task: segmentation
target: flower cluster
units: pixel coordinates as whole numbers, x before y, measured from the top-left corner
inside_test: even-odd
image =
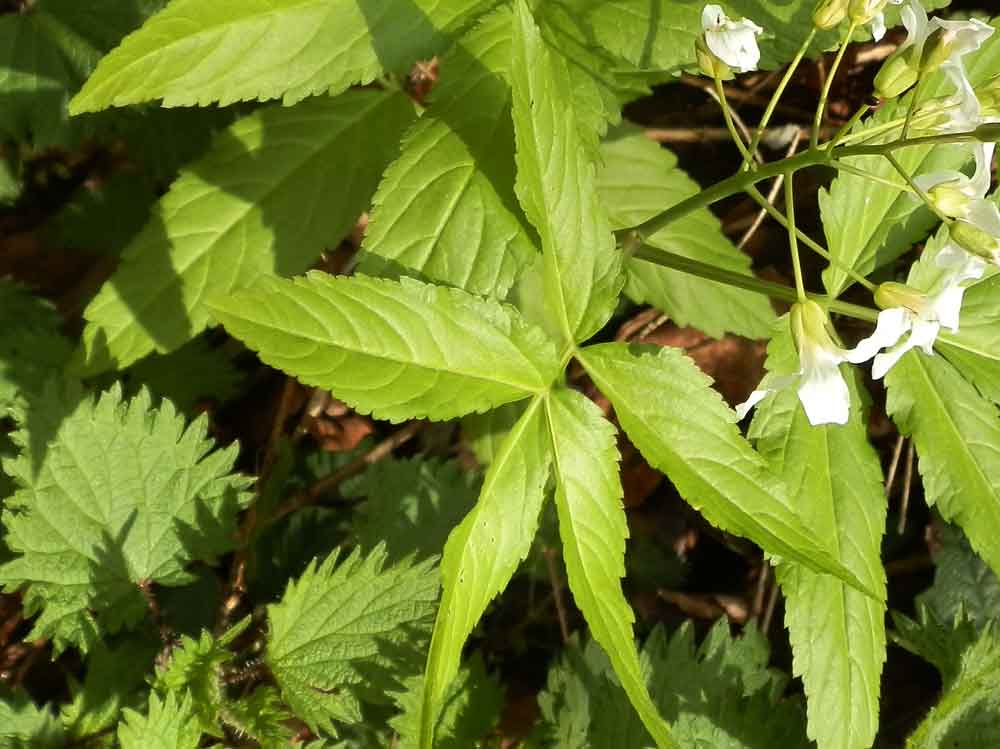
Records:
[[[990,263],[1000,266],[1000,208],[988,197],[995,143],[977,142],[970,146],[976,167],[971,177],[953,170],[918,175],[913,182],[940,215],[950,220],[948,241],[932,259],[940,271],[932,289],[920,290],[898,283],[884,283],[875,290],[875,303],[881,308],[874,333],[850,350],[840,347],[826,311],[813,300],[793,304],[788,320],[800,363],[796,374],[769,377],[736,410],[740,419],[770,393],[794,386],[811,425],[846,423],[849,416],[850,394],[840,369],[841,363],[861,363],[871,360],[873,377],[882,378],[907,351],[917,347],[929,355],[942,327],[957,333],[963,297],[968,283],[982,277]],[[918,84],[920,78],[940,69],[957,90],[939,109],[945,115],[935,126],[939,132],[967,132],[1000,119],[993,110],[986,112],[966,72],[964,58],[993,34],[994,28],[977,20],[959,21],[929,19],[919,0],[908,0],[901,14],[908,38],[884,64],[876,80],[876,91],[881,98],[894,98]],[[704,35],[697,46],[702,70],[717,77],[731,77],[731,69],[740,72],[757,68],[760,57],[756,38],[763,30],[750,20],[730,20],[719,6],[707,5],[702,17]],[[847,19],[853,28],[869,23],[877,40],[886,32],[883,11],[889,1],[899,5],[905,0],[819,0],[813,17],[816,28],[831,29]]]

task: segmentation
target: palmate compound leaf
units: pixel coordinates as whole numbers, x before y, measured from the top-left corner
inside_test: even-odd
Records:
[[[695,641],[694,627],[687,621],[670,636],[658,625],[645,641],[640,655],[644,677],[655,702],[672,724],[678,743],[686,749],[804,749],[812,744],[807,740],[800,702],[783,696],[788,677],[766,667],[770,656],[767,639],[752,626],[736,639],[730,635],[728,622],[723,618],[711,629],[699,647]],[[529,749],[648,749],[650,740],[618,684],[606,655],[592,640],[584,648],[567,648],[562,659],[550,669],[546,689],[538,697],[543,719],[528,743]]]
[[[202,417],[187,427],[168,400],[155,409],[145,391],[124,403],[117,385],[95,400],[52,387],[45,392],[45,406],[62,416],[43,455],[29,450],[29,435],[22,429],[15,437],[23,451],[17,459],[5,461],[4,468],[16,481],[19,489],[7,502],[2,518],[13,559],[0,566],[0,581],[11,591],[23,588],[25,608],[30,615],[41,612],[30,637],[51,637],[57,652],[71,644],[88,651],[100,637],[100,630],[113,632],[141,621],[147,611],[140,584],[185,585],[193,579],[184,566],[194,559],[208,560],[232,547],[236,512],[249,501],[249,479],[230,473],[238,451],[237,444],[218,451],[207,437],[207,418]]]
[[[775,315],[766,297],[633,258],[627,261],[625,293],[636,302],[651,304],[664,311],[679,325],[692,325],[710,336],[721,338],[724,333],[731,332],[753,338],[769,337]],[[646,137],[637,127],[622,127],[611,133],[601,146],[603,165],[598,172],[598,189],[602,203],[615,229],[635,226],[701,189],[677,165],[677,157]],[[728,270],[750,275],[750,258],[739,251],[722,233],[719,220],[707,209],[700,209],[681,218],[645,239],[649,245]]]
[[[544,299],[567,344],[587,339],[604,325],[614,310],[622,285],[621,260],[607,219],[600,207],[596,190],[594,155],[597,133],[582,133],[570,95],[571,85],[565,59],[547,48],[524,0],[516,0],[511,68],[514,125],[517,148],[516,194],[526,214],[540,235],[543,254]]]
[[[400,664],[413,659],[421,648],[434,612],[438,589],[438,577],[433,558],[415,565],[409,560],[387,567],[384,547],[378,547],[365,557],[358,549],[342,560],[336,550],[321,564],[311,563],[301,577],[290,583],[280,602],[268,607],[269,632],[264,659],[290,708],[314,730],[324,729],[336,735],[333,721],[356,723],[361,720],[358,689],[385,691],[398,685]]]
[[[996,572],[1000,572],[1000,412],[995,405],[986,400],[942,357],[911,350],[890,370],[885,379],[888,390],[886,409],[903,435],[912,437],[918,456],[918,466],[928,504],[937,508],[945,519],[962,527],[973,547]]]
[[[749,435],[775,472],[786,480],[800,517],[822,538],[831,540],[834,557],[870,589],[882,593],[881,600],[864,595],[831,575],[817,573],[795,562],[779,562],[775,572],[785,597],[785,620],[792,646],[794,672],[802,678],[808,702],[809,734],[821,749],[869,749],[878,730],[880,676],[885,657],[885,576],[879,554],[885,523],[886,507],[879,459],[867,440],[867,416],[856,377],[847,377],[851,394],[851,417],[847,425],[810,426],[794,390],[781,391],[757,406]],[[790,333],[771,342],[768,370],[785,372],[797,365]]]
[[[621,588],[621,579],[625,574],[625,543],[628,532],[622,497],[615,429],[595,404],[576,391],[557,389],[546,398],[545,404],[556,484],[555,494],[563,556],[573,599],[584,615],[594,638],[608,654],[618,678],[644,725],[660,749],[679,747],[651,699],[643,676],[633,632],[634,614]]]
[[[601,391],[610,399],[621,426],[649,464],[667,475],[684,498],[710,522],[728,532],[749,538],[769,553],[799,563],[815,571],[833,574],[857,589],[878,596],[867,583],[832,555],[828,540],[814,532],[803,519],[789,495],[788,487],[739,433],[734,413],[710,386],[710,379],[687,357],[675,349],[613,343],[586,347],[577,356]]]
[[[543,395],[534,398],[500,444],[487,471],[477,503],[447,540],[441,565],[442,594],[428,654],[420,719],[420,749],[433,749],[435,727],[447,690],[458,672],[463,645],[488,605],[506,586],[517,567],[527,556],[537,529],[552,457],[545,425]]]
[[[374,200],[375,205],[362,249],[367,253],[361,264],[362,272],[376,271],[382,265],[396,263],[430,279],[458,286],[470,292],[504,297],[520,272],[537,254],[514,194],[514,136],[510,108],[510,89],[506,79],[511,62],[511,10],[504,7],[486,17],[483,22],[455,44],[441,61],[441,82],[432,90],[428,110],[404,137],[401,156],[387,169]]]
[[[231,333],[259,353],[263,361],[309,384],[325,388],[360,411],[393,421],[415,418],[449,419],[528,397],[546,389],[560,370],[554,347],[540,331],[525,324],[513,308],[476,297],[460,290],[428,285],[404,277],[399,282],[361,276],[339,277],[313,272],[292,281],[264,278],[256,288],[216,301],[211,308]]]
[[[314,94],[337,94],[355,83],[369,83],[383,73],[405,73],[416,60],[428,58],[446,48],[449,38],[494,3],[481,0],[212,0],[175,0],[104,58],[70,106],[74,114],[158,99],[167,107],[216,103],[223,106],[242,100],[282,98],[286,106]]]
[[[198,749],[201,737],[201,731],[197,721],[193,719],[192,698],[189,694],[178,700],[172,693],[162,700],[153,692],[149,700],[148,710],[145,715],[130,709],[124,711],[124,719],[118,726],[117,734],[122,749]]]
[[[925,236],[938,219],[903,187],[898,189],[856,175],[842,172],[827,190],[820,190],[819,200],[828,248],[839,265],[830,265],[823,273],[824,286],[831,295],[838,296],[852,283],[844,268],[850,268],[864,275],[896,258]],[[896,150],[895,157],[910,175],[959,168],[971,160],[972,152],[968,145],[940,145],[931,147],[914,147]],[[912,93],[882,107],[870,118],[855,126],[851,133],[871,131],[873,138],[869,143],[885,143],[899,138]],[[964,58],[967,73],[972,86],[979,86],[992,77],[1000,65],[1000,34],[994,33],[978,51]],[[845,158],[845,163],[881,178],[903,185],[902,179],[887,160],[879,156]],[[921,99],[954,94],[954,87],[940,71],[920,87]],[[927,135],[915,129],[911,136]]]
[[[121,368],[154,351],[164,353],[177,349],[211,323],[207,299],[249,286],[259,277],[273,274],[292,275],[305,271],[328,245],[334,245],[346,234],[367,205],[383,169],[396,152],[400,135],[414,118],[412,103],[402,94],[359,89],[335,98],[317,97],[294,107],[267,107],[250,114],[217,135],[209,152],[184,170],[155,208],[151,219],[126,248],[121,265],[85,310],[84,348],[88,370],[97,371],[114,366]]]

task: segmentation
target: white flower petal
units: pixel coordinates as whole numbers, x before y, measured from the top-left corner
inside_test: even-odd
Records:
[[[906,340],[899,343],[887,351],[877,355],[873,358],[872,373],[873,379],[880,379],[897,363],[899,359],[915,345],[913,341],[912,333]]]
[[[930,304],[933,316],[940,325],[949,329],[954,333],[958,330],[962,302],[965,291],[964,287],[955,285],[949,286],[933,297]],[[914,336],[918,335],[919,321],[914,327]]]
[[[901,50],[918,43],[922,45],[927,35],[928,17],[925,9],[919,0],[911,0],[901,12],[902,22],[908,33],[906,41],[898,48]]]
[[[760,53],[755,36],[763,31],[760,27],[748,20],[736,22],[727,20],[721,29],[705,30],[705,42],[711,52],[735,71],[741,73],[757,69],[760,58]]]
[[[815,426],[829,423],[838,424],[845,424],[849,418],[850,400],[849,391],[835,360],[829,359],[821,365],[810,367],[804,371],[801,383],[798,388],[798,396],[811,425]]]
[[[879,313],[875,330],[871,336],[859,342],[855,348],[847,352],[847,361],[854,363],[862,363],[874,357],[880,349],[887,348],[895,344],[912,326],[912,313],[901,307],[885,309]]]
[[[992,176],[992,161],[996,143],[975,143],[974,152],[976,164],[975,172],[970,181],[970,186],[973,198],[981,198],[985,197],[990,187]]]
[[[1000,209],[991,199],[981,198],[970,203],[965,219],[973,225],[996,239],[1000,243]]]
[[[772,376],[767,378],[765,387],[755,390],[751,393],[747,400],[736,406],[735,410],[739,420],[742,420],[753,407],[769,395],[778,391],[785,389],[799,380],[799,374],[788,375]]]
[[[984,42],[994,33],[993,27],[976,19],[964,21],[949,21],[936,17],[930,21],[928,28],[928,34],[937,28],[942,29],[950,38],[951,46],[949,60],[957,60],[969,53],[979,49]]]
[[[916,319],[914,323],[913,329],[907,342],[909,348],[918,347],[928,354],[933,354],[933,344],[940,330],[941,325],[935,320],[926,320]]]
[[[883,13],[879,12],[872,17],[871,22],[872,33],[874,41],[878,42],[883,38],[886,32],[886,27]],[[838,423],[846,423],[844,422],[835,422]]]
[[[724,24],[728,19],[723,9],[719,5],[709,4],[704,7],[701,18],[702,30],[705,31],[721,29]]]
[[[960,59],[949,59],[940,68],[957,88],[956,96],[958,105],[957,109],[950,110],[948,122],[938,128],[943,132],[959,132],[975,129],[981,122],[981,107],[977,96]]]
[[[970,254],[953,242],[949,241],[938,253],[935,258],[935,263],[938,267],[955,269],[964,268],[967,264],[970,257]]]

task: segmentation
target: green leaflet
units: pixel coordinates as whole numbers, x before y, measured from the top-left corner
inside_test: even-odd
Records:
[[[447,45],[448,38],[491,4],[480,0],[212,0],[175,0],[104,58],[69,107],[72,114],[160,99],[166,107],[217,103],[221,106],[244,100],[281,98],[287,106],[315,94],[338,94],[353,83],[367,83],[386,72],[405,73],[415,61],[433,56]]]
[[[201,732],[197,721],[193,720],[192,699],[189,694],[178,701],[172,693],[162,702],[155,693],[150,695],[148,710],[146,716],[128,708],[124,711],[125,719],[119,724],[117,734],[122,749],[149,749],[154,746],[158,749],[197,749],[200,742]]]
[[[323,387],[361,411],[394,421],[416,418],[449,419],[521,399],[546,389],[559,372],[559,362],[551,342],[538,330],[524,323],[514,308],[481,299],[460,290],[428,285],[405,278],[398,282],[361,276],[337,277],[315,272],[291,281],[266,277],[253,289],[214,302],[213,311],[232,334],[257,351],[265,362],[310,384]]]
[[[624,554],[628,528],[622,502],[623,490],[620,482],[615,429],[595,404],[576,391],[557,389],[546,398],[546,408],[556,482],[556,502],[562,548],[570,589],[596,640],[610,657],[614,671],[645,726],[660,749],[677,747],[668,727],[650,697],[642,672],[633,632],[634,614],[621,589],[621,579],[625,573]]]
[[[344,236],[367,205],[383,168],[396,152],[399,136],[414,116],[411,102],[399,94],[355,90],[335,99],[319,97],[292,108],[269,107],[242,118],[217,136],[210,152],[186,169],[158,204],[152,218],[124,252],[122,264],[85,311],[84,345],[90,371],[125,366],[154,350],[163,353],[178,348],[211,323],[206,300],[248,286],[259,277],[272,274],[293,275],[309,267],[325,247]]]
[[[885,376],[888,393],[886,409],[904,435],[912,436],[919,458],[918,464],[928,504],[936,506],[944,518],[962,527],[973,547],[995,571],[1000,571],[1000,413],[995,406],[982,398],[971,384],[964,380],[951,364],[937,356],[928,356],[915,350],[906,354]]]
[[[18,749],[64,749],[67,741],[64,729],[57,717],[46,707],[38,708],[28,694],[20,689],[14,692],[3,689],[0,693],[0,746]]]
[[[650,465],[667,474],[682,496],[712,523],[729,532],[749,538],[771,554],[802,564],[814,570],[836,575],[857,589],[876,595],[867,584],[831,555],[829,548],[802,519],[788,495],[788,488],[740,434],[732,411],[710,387],[710,381],[690,359],[674,348],[630,347],[619,342],[587,347],[578,356],[597,386],[612,401],[620,424]]]
[[[808,701],[809,733],[821,749],[869,749],[878,730],[880,676],[885,657],[885,575],[879,554],[885,522],[886,507],[879,459],[867,440],[867,416],[854,375],[846,379],[852,392],[851,416],[847,425],[810,426],[792,388],[778,393],[758,406],[749,432],[761,453],[787,482],[802,520],[822,538],[831,540],[835,557],[870,589],[881,593],[881,601],[866,596],[831,575],[820,574],[793,562],[779,563],[775,571],[785,597],[785,623],[790,632],[795,673],[803,678]]]
[[[588,145],[597,138],[581,134],[570,95],[571,86],[565,60],[547,49],[524,0],[518,0],[514,28],[513,59],[511,65],[514,122],[517,147],[517,195],[527,216],[541,236],[545,297],[568,343],[584,340],[601,328],[615,309],[622,283],[621,262],[610,228],[598,202],[595,184],[595,169]]]
[[[691,325],[719,339],[728,331],[754,338],[769,337],[775,316],[767,297],[632,258],[626,263],[627,279],[625,293],[635,301],[651,304],[666,312],[680,325]],[[604,166],[598,170],[598,192],[615,229],[635,226],[701,189],[677,165],[677,157],[649,139],[638,128],[624,127],[609,135],[600,148]],[[700,209],[681,218],[646,239],[648,244],[692,259],[750,275],[750,259],[736,248],[722,233],[720,223],[708,209]]]
[[[986,397],[1000,406],[1000,316],[996,313],[1000,305],[1000,273],[975,283],[966,292],[962,304],[960,325],[957,333],[944,332],[935,343],[936,348]]]
[[[528,554],[534,537],[549,475],[551,452],[545,432],[544,410],[541,396],[533,399],[501,444],[485,477],[477,504],[448,538],[441,564],[442,594],[427,661],[420,726],[420,749],[433,749],[435,722],[446,691],[458,672],[463,645],[487,606],[506,586],[518,565]]]
[[[514,194],[514,137],[510,109],[510,90],[506,80],[511,60],[511,11],[507,6],[492,14],[451,48],[441,61],[442,80],[432,91],[429,109],[404,138],[401,156],[388,168],[378,190],[363,249],[375,257],[365,257],[361,267],[365,273],[378,268],[381,261],[392,261],[432,279],[464,288],[470,292],[504,297],[519,273],[535,257],[535,249]]]
[[[939,546],[934,554],[935,573],[933,585],[917,596],[918,606],[926,606],[940,621],[951,622],[959,615],[965,616],[980,629],[990,621],[1000,619],[1000,579],[972,549],[961,530],[942,524],[935,536]]]
[[[250,480],[230,473],[239,445],[213,452],[214,443],[207,438],[206,416],[187,426],[168,401],[153,409],[147,391],[124,403],[117,385],[94,401],[80,398],[80,393],[49,388],[42,400],[46,413],[29,434],[22,430],[15,436],[23,454],[3,467],[18,483],[18,492],[8,501],[2,517],[6,543],[16,556],[0,567],[0,581],[11,591],[23,587],[27,614],[40,613],[31,637],[52,637],[57,653],[70,643],[86,651],[99,639],[98,625],[108,633],[137,624],[148,611],[139,583],[183,586],[195,579],[184,567],[194,559],[208,560],[231,548],[237,510],[251,499],[244,491]],[[45,454],[35,451],[35,442],[46,430],[50,439],[40,441]]]
[[[332,720],[353,723],[362,721],[357,691],[364,689],[384,690],[394,684],[408,652],[420,648],[437,599],[438,577],[431,559],[414,565],[410,560],[387,567],[384,547],[378,547],[364,558],[358,549],[338,563],[339,551],[334,550],[320,566],[314,560],[298,579],[290,583],[280,602],[268,607],[269,634],[264,659],[275,678],[285,702],[315,731],[322,729],[336,735]]]
[[[896,258],[925,235],[938,220],[909,193],[851,174],[843,173],[834,180],[829,189],[819,191],[819,201],[829,251],[839,262],[865,275]],[[899,149],[895,153],[900,164],[912,175],[946,169],[958,169],[972,158],[969,146],[943,146]],[[1000,64],[1000,34],[994,34],[977,53],[964,58],[969,79],[974,86],[982,84],[994,74]],[[881,108],[851,132],[872,129],[898,120],[897,126],[870,141],[880,143],[898,139],[912,93]],[[888,161],[880,156],[847,158],[846,162],[871,174],[902,184],[902,180]],[[842,268],[831,265],[823,273],[824,286],[831,295],[838,296],[853,282]],[[921,87],[921,99],[953,94],[954,87],[940,72]]]

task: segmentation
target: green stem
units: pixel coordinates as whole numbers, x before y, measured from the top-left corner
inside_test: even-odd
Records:
[[[806,301],[806,296],[799,255],[795,219],[794,172],[790,171],[784,177],[785,202],[787,211],[789,244],[792,258],[795,284],[799,302]]]
[[[838,144],[871,108],[869,104],[863,104],[841,128],[836,133],[827,146],[828,150],[835,148]]]
[[[913,117],[917,107],[921,90],[925,77],[921,76],[917,81],[913,91],[912,96],[906,114],[900,138],[904,139],[907,137]]]
[[[743,164],[752,161],[752,151],[748,151],[739,132],[736,127],[729,108],[722,81],[717,75],[714,79],[716,93],[724,118],[727,127],[733,140],[743,157]]]
[[[685,215],[734,194],[745,191],[748,186],[776,176],[790,170],[795,171],[817,165],[829,165],[829,161],[857,156],[881,156],[901,148],[977,141],[975,134],[971,133],[951,133],[907,139],[884,144],[841,146],[829,152],[822,147],[808,150],[788,158],[763,164],[751,172],[741,171],[677,203],[635,227],[630,227],[646,237]]]
[[[830,161],[830,165],[838,170],[847,172],[868,180],[888,186],[901,191],[912,192],[912,189],[909,184],[900,184],[858,168],[840,160],[834,159]]]
[[[837,72],[852,37],[857,27],[857,22],[852,22],[838,51],[833,64],[824,84],[819,102],[814,117],[810,143],[812,148],[817,148],[820,128],[825,114],[828,97]]]
[[[785,72],[773,94],[755,131],[748,150],[751,155],[755,153],[765,130],[790,80],[808,49],[816,34],[816,28],[812,27],[809,33]],[[741,168],[748,169],[752,166],[751,160],[745,158]]]
[[[910,188],[927,206],[936,216],[946,224],[950,224],[953,220],[941,212],[929,197],[915,182],[895,156],[890,151],[883,155],[906,182]]]
[[[877,287],[854,270],[832,256],[830,252],[802,231],[796,227],[796,235],[801,242],[867,289],[873,292]],[[751,185],[747,189],[747,193],[776,221],[787,230],[789,226],[789,221],[756,187]]]
[[[740,273],[723,269],[644,244],[635,251],[634,257],[647,262],[687,273],[731,286],[766,295],[772,298],[790,302],[795,302],[799,300],[798,292],[793,288]],[[827,296],[807,293],[807,297],[827,307],[830,311],[857,319],[872,322],[877,321],[878,311],[870,308],[841,301],[831,300]]]

